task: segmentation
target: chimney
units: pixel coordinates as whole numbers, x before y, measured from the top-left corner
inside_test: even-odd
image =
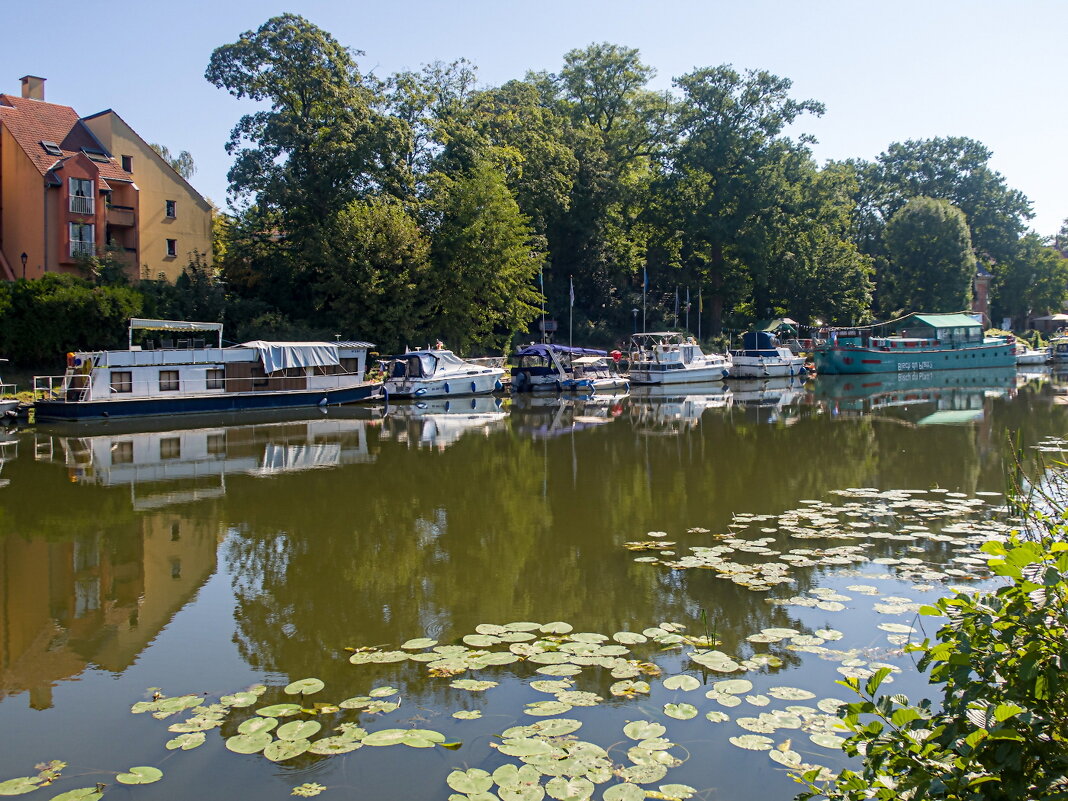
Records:
[[[24,98],[39,100],[44,102],[44,88],[45,78],[30,75],[26,75],[20,79],[22,84],[21,95]]]

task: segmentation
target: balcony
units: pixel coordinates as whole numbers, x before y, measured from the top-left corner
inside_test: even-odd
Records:
[[[72,195],[69,199],[69,207],[71,213],[78,214],[93,215],[95,206],[93,197],[77,196]]]
[[[124,227],[134,227],[136,223],[135,212],[133,207],[114,205],[109,204],[107,207],[107,223],[110,225]]]
[[[80,241],[74,240],[70,242],[70,256],[72,259],[80,256],[91,257],[95,255],[94,243],[90,241]]]

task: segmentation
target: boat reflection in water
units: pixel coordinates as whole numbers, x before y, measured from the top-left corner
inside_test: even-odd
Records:
[[[511,405],[511,417],[513,430],[536,439],[544,439],[601,426],[622,416],[626,393],[608,393],[574,397],[525,394],[514,396]]]
[[[731,381],[732,399],[735,414],[740,408],[748,415],[752,415],[756,422],[792,424],[798,420],[801,404],[806,395],[805,384],[806,376],[792,377],[787,376],[757,380],[751,379],[735,380]]]
[[[709,410],[728,410],[733,402],[733,388],[717,381],[712,383],[677,385],[647,385],[637,386],[632,389],[629,411],[636,428],[640,433],[653,434],[672,434],[692,428],[698,425],[702,416]]]
[[[1010,396],[1016,392],[1017,372],[1015,366],[977,370],[944,370],[915,373],[891,373],[875,375],[821,375],[808,387],[808,401],[834,416],[855,416],[879,414],[919,425],[973,422],[983,418],[986,398]]]
[[[327,414],[302,412],[299,418],[279,420],[276,413],[262,421],[235,425],[207,424],[214,421],[204,420],[196,427],[167,430],[136,430],[128,428],[73,427],[35,434],[35,452],[39,461],[60,461],[67,466],[70,482],[106,486],[129,486],[133,508],[138,511],[223,496],[226,474],[262,476],[372,461],[365,433],[375,411],[371,409],[336,409]],[[152,493],[152,485],[169,484],[166,491]]]
[[[437,398],[420,401],[390,403],[386,409],[380,439],[406,443],[410,446],[443,449],[454,443],[466,434],[478,431],[485,434],[504,427],[507,415],[500,398],[484,395],[448,399]]]

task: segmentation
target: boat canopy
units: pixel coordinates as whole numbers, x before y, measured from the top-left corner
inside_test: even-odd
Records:
[[[143,318],[131,318],[129,322],[129,343],[132,349],[133,341],[133,331],[138,330],[167,331],[178,332],[212,331],[217,333],[221,347],[223,324],[218,322],[181,321]]]
[[[516,355],[520,357],[529,356],[540,356],[547,359],[550,351],[559,354],[568,354],[572,356],[595,356],[604,357],[608,355],[607,351],[596,349],[569,347],[561,345],[537,343],[533,343],[518,349]]]
[[[775,349],[780,344],[771,330],[763,330],[761,331],[751,331],[743,333],[742,341],[743,349],[748,350],[762,350]]]
[[[265,373],[270,374],[290,368],[326,366],[339,366],[340,362],[336,343],[318,342],[273,342],[256,340],[243,343],[237,347],[254,349],[258,351]]]

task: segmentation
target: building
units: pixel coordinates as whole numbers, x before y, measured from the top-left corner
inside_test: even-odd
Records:
[[[211,205],[140,137],[113,109],[82,118],[72,107],[44,102],[44,78],[23,76],[21,97],[0,93],[0,279],[39,278],[46,272],[82,273],[80,257],[113,253],[125,264],[129,277],[175,280],[196,250],[211,262]]]

